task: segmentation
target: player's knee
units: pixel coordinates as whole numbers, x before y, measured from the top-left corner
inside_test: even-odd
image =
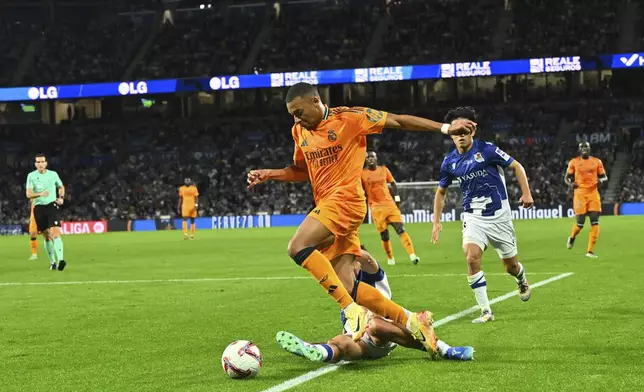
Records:
[[[599,224],[599,220],[600,214],[597,212],[593,212],[589,214],[589,217],[591,225],[597,225]]]
[[[288,245],[287,251],[289,256],[299,265],[301,266],[304,261],[315,251],[315,247],[305,247],[299,244],[295,240],[291,240]]]
[[[402,235],[405,231],[403,224],[395,224],[394,227],[395,230],[398,236]]]
[[[385,231],[380,232],[380,236],[382,241],[386,241],[385,242],[390,240],[390,237],[388,229],[383,230]]]
[[[34,241],[37,240],[37,234],[35,233],[31,233],[30,236],[30,240]]]
[[[469,249],[466,252],[466,260],[468,264],[473,265],[480,265],[481,261],[481,252],[475,250]]]
[[[580,215],[576,216],[577,225],[582,229],[585,223],[585,215]]]

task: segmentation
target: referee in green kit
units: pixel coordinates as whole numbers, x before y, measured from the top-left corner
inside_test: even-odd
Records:
[[[44,154],[39,154],[35,156],[35,162],[36,170],[28,174],[26,184],[26,194],[27,198],[32,199],[34,204],[34,216],[38,230],[44,237],[45,248],[50,260],[50,270],[64,271],[66,264],[64,257],[63,245],[60,226],[61,226],[59,210],[64,201],[65,189],[59,175],[54,171],[47,169],[47,161]]]

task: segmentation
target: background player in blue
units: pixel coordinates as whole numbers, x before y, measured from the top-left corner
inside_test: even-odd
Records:
[[[524,266],[518,261],[517,252],[516,236],[511,218],[511,212],[505,184],[504,169],[509,168],[514,171],[522,191],[520,202],[525,209],[534,205],[526,173],[522,165],[492,143],[485,142],[474,139],[477,130],[473,132],[466,131],[451,135],[457,148],[445,157],[440,170],[440,183],[435,195],[432,243],[438,243],[439,233],[442,229],[440,222],[440,217],[444,207],[446,190],[455,178],[458,181],[463,194],[463,247],[468,267],[468,281],[482,313],[473,323],[483,323],[494,319],[487,295],[487,284],[481,266],[482,254],[490,242],[503,261],[506,271],[515,278],[519,289],[519,296],[522,301],[529,300],[531,293],[525,274]],[[458,119],[468,119],[476,122],[476,112],[470,107],[459,107],[448,112],[445,119],[446,124]]]

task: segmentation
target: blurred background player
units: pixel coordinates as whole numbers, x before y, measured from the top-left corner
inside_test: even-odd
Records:
[[[188,240],[188,219],[190,219],[190,239],[195,239],[195,232],[196,228],[195,219],[198,215],[198,205],[199,193],[197,188],[189,177],[184,178],[184,185],[179,188],[179,197],[178,212],[181,216],[183,220],[182,223],[182,228],[185,240]]]
[[[286,331],[279,331],[276,338],[279,345],[286,351],[313,361],[334,363],[343,360],[350,360],[378,359],[388,356],[398,345],[409,348],[425,351],[424,346],[419,342],[401,325],[376,315],[370,313],[369,326],[366,332],[358,342],[354,342],[351,338],[351,333],[345,328],[341,334],[331,339],[325,344],[309,343]],[[391,298],[391,291],[386,274],[373,257],[367,251],[362,247],[362,256],[356,259],[355,267],[356,279],[372,286],[379,290],[386,298]],[[440,357],[447,359],[462,360],[473,360],[474,349],[468,346],[464,347],[452,347],[438,339],[437,344]],[[341,325],[345,325],[344,320]]]
[[[39,153],[35,158],[35,162],[36,170],[28,174],[26,184],[26,194],[27,198],[31,199],[34,206],[34,219],[36,223],[37,229],[43,236],[45,243],[45,249],[49,257],[51,270],[56,270],[63,271],[67,264],[64,258],[64,251],[60,228],[59,207],[64,203],[65,189],[63,184],[58,174],[54,171],[47,169],[47,163],[45,155]]]
[[[598,158],[590,156],[591,146],[587,141],[579,144],[579,150],[580,156],[571,159],[568,165],[565,181],[571,190],[574,190],[573,207],[576,217],[576,223],[573,225],[572,230],[567,242],[568,250],[573,248],[576,237],[584,227],[586,215],[589,216],[591,227],[586,257],[593,258],[599,258],[593,251],[594,246],[596,243],[600,233],[599,224],[599,217],[601,213],[601,201],[599,191],[599,185],[606,182],[608,178],[603,165],[602,161]]]
[[[37,235],[38,237],[38,230],[35,219],[34,214],[34,205],[33,200],[29,200],[30,210],[29,229],[30,241],[31,255],[29,260],[37,260],[38,256],[37,254],[38,246]]]
[[[400,200],[395,181],[391,173],[385,165],[377,166],[377,156],[374,151],[367,152],[366,163],[366,168],[363,169],[361,179],[367,198],[372,217],[377,230],[380,234],[382,246],[387,256],[389,265],[395,265],[395,260],[388,230],[389,225],[393,226],[410,258],[413,264],[417,264],[419,260],[415,253],[411,238],[404,228],[400,211],[397,204]]]
[[[489,241],[496,250],[499,256],[503,261],[506,271],[515,278],[519,289],[519,296],[522,301],[528,301],[531,294],[523,265],[518,261],[516,238],[505,182],[503,168],[510,168],[514,170],[522,192],[520,202],[524,208],[529,208],[534,204],[526,173],[522,165],[496,146],[490,143],[473,139],[477,132],[464,131],[451,136],[457,148],[446,156],[440,168],[440,183],[435,195],[432,243],[438,243],[439,233],[442,229],[440,217],[444,207],[446,191],[454,179],[458,179],[463,196],[463,248],[468,266],[468,281],[482,313],[473,323],[484,323],[494,319],[487,295],[487,284],[481,266],[481,259]],[[475,122],[478,116],[472,107],[459,107],[448,112],[444,121],[449,122],[459,119],[469,119]]]
[[[357,340],[364,334],[366,327],[366,312],[361,305],[404,325],[413,333],[414,337],[424,342],[428,351],[437,351],[433,341],[425,336],[433,335],[431,312],[411,313],[382,295],[379,291],[368,285],[356,282],[353,267],[356,256],[360,256],[360,243],[357,232],[366,215],[366,199],[360,183],[360,173],[366,159],[366,136],[370,134],[380,134],[384,128],[447,132],[473,126],[469,120],[457,122],[451,125],[409,115],[399,115],[363,107],[342,107],[330,108],[323,104],[316,87],[307,83],[298,83],[290,87],[286,95],[286,106],[295,123],[291,130],[294,143],[293,164],[283,169],[251,170],[248,175],[249,189],[269,180],[296,182],[311,181],[316,206],[300,225],[288,245],[288,255],[300,266],[307,270],[344,311],[352,331],[352,339]],[[331,246],[321,251],[317,247],[331,241]],[[354,295],[348,294],[351,287]]]

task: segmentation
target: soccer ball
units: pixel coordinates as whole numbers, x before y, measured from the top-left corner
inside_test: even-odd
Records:
[[[227,346],[222,355],[222,366],[227,375],[232,378],[251,378],[256,376],[259,372],[262,366],[263,361],[261,353],[258,347],[250,341],[243,340],[239,340],[233,342]]]

